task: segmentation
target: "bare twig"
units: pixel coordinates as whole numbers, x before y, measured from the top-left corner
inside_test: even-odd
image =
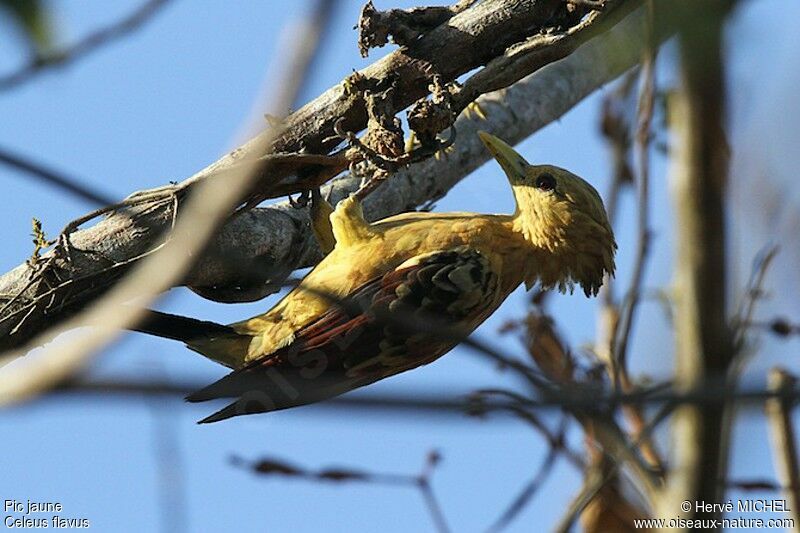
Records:
[[[355,408],[401,410],[405,409],[480,415],[490,412],[510,413],[520,418],[526,418],[525,410],[548,410],[553,409],[590,410],[615,405],[659,406],[669,411],[681,405],[707,406],[735,402],[744,406],[761,407],[766,400],[777,399],[797,402],[800,398],[800,386],[788,391],[777,392],[758,387],[731,390],[725,383],[709,382],[692,391],[678,391],[660,386],[620,394],[599,390],[594,391],[580,390],[555,393],[552,397],[532,398],[518,396],[507,402],[501,401],[504,391],[484,390],[464,398],[441,395],[419,396],[389,396],[366,394],[357,394],[339,397],[314,405],[321,408],[351,406]],[[130,395],[172,394],[184,396],[203,387],[207,383],[193,382],[178,384],[109,380],[64,382],[54,389],[52,393],[76,395],[93,394],[124,397]]]
[[[588,403],[579,408],[569,405],[583,389],[583,393],[597,398],[597,390],[575,382],[570,382],[569,391],[547,384],[543,386],[537,382],[534,386],[542,398],[532,399],[504,390],[489,390],[479,391],[479,395],[509,396],[516,405],[513,407],[502,407],[522,414],[526,408],[554,401],[573,416],[584,428],[587,433],[591,432],[594,444],[601,454],[606,455],[617,463],[629,465],[649,494],[654,495],[660,482],[658,474],[642,461],[637,448],[631,448],[630,443],[611,415],[617,404],[605,404],[601,402]],[[569,396],[573,400],[565,400]]]
[[[417,476],[416,482],[421,491],[427,507],[437,530],[441,533],[446,533],[450,531],[448,524],[442,509],[441,505],[436,497],[431,484],[431,477],[434,469],[441,459],[439,453],[435,451],[431,451],[428,455],[426,463],[421,474]]]
[[[95,190],[84,184],[79,180],[47,167],[30,159],[5,149],[0,148],[0,162],[18,170],[26,173],[38,180],[67,192],[92,204],[101,205],[107,205],[116,203],[112,197],[103,192]]]
[[[604,475],[599,469],[592,469],[587,475],[579,492],[573,499],[562,517],[552,530],[561,533],[566,533],[570,531],[575,522],[586,507],[602,488],[608,482],[613,479],[613,475]]]
[[[736,383],[744,373],[748,364],[755,354],[755,350],[751,349],[752,328],[760,328],[784,336],[790,334],[792,330],[788,324],[778,319],[765,324],[758,323],[753,320],[757,305],[764,297],[764,285],[767,273],[779,251],[778,246],[773,245],[766,247],[759,252],[755,258],[749,280],[731,321],[731,329],[733,337],[733,359],[728,371],[730,383]]]
[[[540,420],[536,414],[528,410],[513,402],[493,402],[483,403],[485,400],[478,395],[471,396],[473,401],[470,405],[470,414],[477,416],[482,416],[487,413],[501,413],[505,412],[513,414],[517,419],[521,420],[535,429],[542,436],[549,447],[559,449],[559,451],[571,464],[577,468],[583,468],[585,462],[582,456],[568,446],[564,439],[564,435],[560,433],[554,433]],[[475,405],[479,400],[480,404]]]
[[[504,529],[514,520],[543,485],[549,476],[562,449],[567,425],[567,418],[563,416],[558,433],[558,440],[550,445],[534,475],[518,495],[489,529],[489,531],[500,531]]]
[[[586,411],[574,410],[569,411],[583,427],[590,443],[592,455],[599,458],[600,463],[606,458],[619,462],[628,462],[650,494],[654,492],[659,481],[658,473],[654,473],[636,452],[630,453],[628,440],[610,412],[599,408]],[[531,311],[526,319],[528,339],[528,351],[549,379],[566,389],[573,390],[580,387],[597,389],[598,385],[589,381],[581,382],[576,379],[573,362],[564,342],[557,333],[550,319],[540,311]],[[626,410],[633,411],[635,406],[625,406]],[[644,427],[644,421],[640,419],[640,424]]]
[[[624,190],[633,180],[633,173],[629,162],[631,146],[630,103],[631,97],[638,75],[638,69],[632,69],[619,82],[617,87],[604,98],[601,109],[600,130],[609,145],[612,161],[612,179],[605,200],[608,218],[612,227],[616,227],[617,214],[620,198]],[[615,337],[619,322],[619,307],[616,300],[615,291],[616,282],[612,276],[606,273],[599,295],[600,307],[597,324],[597,335],[594,352],[604,364],[612,380],[616,374]]]
[[[617,377],[617,384],[620,378],[619,372],[627,372],[627,350],[636,309],[640,300],[650,240],[649,215],[649,165],[650,133],[654,107],[655,79],[655,63],[658,47],[654,34],[654,9],[653,0],[647,0],[646,5],[647,16],[645,53],[641,65],[641,86],[638,107],[638,124],[635,137],[639,165],[637,175],[637,238],[636,253],[633,272],[628,290],[622,305],[614,345]]]
[[[781,485],[771,480],[763,479],[746,479],[744,480],[732,480],[727,483],[727,487],[745,491],[772,491],[777,492],[781,490]]]
[[[237,456],[231,457],[231,463],[235,466],[244,467],[259,475],[266,475],[279,476],[318,482],[340,483],[345,482],[358,482],[379,485],[403,485],[416,487],[422,496],[436,528],[441,533],[446,533],[450,530],[431,485],[431,478],[436,466],[442,458],[437,451],[431,451],[428,456],[421,472],[415,475],[403,474],[392,474],[369,472],[364,470],[347,468],[333,468],[318,470],[311,470],[296,466],[280,460],[271,459],[263,459],[256,461],[249,461]]]
[[[56,67],[63,67],[84,57],[110,43],[126,36],[140,28],[154,17],[170,0],[148,0],[122,19],[106,27],[89,34],[73,44],[42,56],[36,56],[19,70],[0,76],[0,91],[16,87],[49,69]]]
[[[633,69],[622,79],[617,88],[604,99],[602,107],[601,131],[608,142],[612,157],[612,181],[606,198],[608,217],[612,225],[616,222],[619,199],[624,189],[633,182],[633,174],[629,161],[632,142],[631,96],[637,78],[646,75]],[[594,352],[604,365],[606,372],[616,388],[631,393],[632,385],[625,370],[617,357],[616,340],[620,322],[620,310],[615,295],[615,280],[606,274],[600,294],[600,306],[597,323],[597,335]],[[643,413],[635,406],[625,405],[623,409],[635,439],[645,424]],[[644,458],[658,470],[662,470],[660,459],[650,439],[642,442],[642,453]],[[602,469],[603,465],[599,464],[595,466]],[[652,53],[645,51],[645,57]]]
[[[734,348],[738,356],[745,345],[747,330],[751,325],[757,304],[763,297],[763,287],[766,276],[772,263],[779,251],[779,246],[771,245],[760,251],[754,262],[750,278],[743,296],[740,301],[731,326],[735,336],[734,341]]]
[[[613,361],[612,368],[615,387],[619,387],[629,393],[633,388],[628,371],[627,353],[637,308],[641,298],[651,236],[649,225],[649,170],[650,141],[655,95],[655,65],[658,49],[658,43],[655,33],[655,9],[653,0],[647,0],[645,6],[646,11],[645,32],[645,48],[640,72],[641,84],[637,111],[638,123],[635,136],[635,145],[637,149],[639,166],[636,174],[637,234],[636,252],[634,266],[627,292],[620,308],[613,338]],[[634,437],[638,440],[640,433],[646,425],[644,414],[637,406],[625,406],[624,411]],[[643,455],[650,464],[659,471],[663,473],[663,463],[652,439],[643,439],[641,448]]]
[[[148,403],[151,408],[152,424],[152,442],[154,458],[158,471],[157,490],[162,531],[173,533],[179,533],[187,531],[188,520],[186,490],[183,459],[180,449],[178,416],[176,411],[166,409],[162,397],[150,397]]]
[[[651,431],[647,425],[642,430],[637,439],[633,440],[628,438],[611,417],[594,416],[585,418],[585,426],[591,433],[592,440],[589,444],[596,446],[602,455],[611,460],[602,462],[605,469],[627,466],[640,484],[648,498],[654,499],[661,489],[662,485],[661,473],[654,471],[641,455],[641,445],[650,435]]]
[[[560,532],[568,532],[574,523],[590,503],[607,484],[618,477],[619,470],[624,466],[621,461],[604,464],[605,469],[595,468],[590,469],[585,477],[583,486],[571,503],[566,512],[554,530]],[[629,451],[634,454],[636,449],[644,441],[651,438],[652,434],[659,425],[664,422],[672,411],[671,406],[665,406],[660,412],[649,421],[646,427],[642,429],[637,439],[630,443]]]
[[[348,142],[352,149],[366,161],[374,165],[378,170],[363,184],[354,192],[354,196],[362,201],[393,173],[413,163],[422,161],[435,154],[451,147],[456,140],[456,129],[454,125],[450,125],[450,136],[444,141],[435,141],[427,145],[420,146],[395,157],[383,155],[363,142],[352,132],[344,130],[342,126],[343,121],[339,121],[334,126],[334,130],[339,137]],[[357,162],[356,158],[351,158],[351,163]]]

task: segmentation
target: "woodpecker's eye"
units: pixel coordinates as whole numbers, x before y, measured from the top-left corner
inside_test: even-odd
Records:
[[[544,173],[536,177],[534,184],[535,188],[545,191],[550,191],[556,189],[556,180],[550,173]]]

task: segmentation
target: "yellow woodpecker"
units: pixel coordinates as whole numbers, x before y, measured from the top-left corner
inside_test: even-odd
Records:
[[[192,349],[234,370],[229,375],[186,398],[191,402],[236,397],[236,401],[200,422],[213,422],[239,415],[277,410],[320,401],[431,362],[443,355],[493,313],[514,289],[524,282],[528,289],[537,282],[543,287],[569,291],[578,283],[587,296],[596,295],[605,273],[613,274],[616,243],[600,196],[590,184],[566,170],[550,165],[530,165],[504,141],[481,131],[480,138],[508,176],[517,204],[513,215],[490,215],[470,213],[404,213],[372,223],[365,221],[359,201],[352,196],[341,201],[329,217],[336,246],[290,293],[266,313],[226,327],[194,320],[201,326],[166,335],[182,340]],[[143,326],[140,330],[165,336],[165,331],[152,331]]]

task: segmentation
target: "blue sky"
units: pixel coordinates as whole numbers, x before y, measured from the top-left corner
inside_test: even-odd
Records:
[[[432,479],[454,531],[482,531],[492,522],[534,473],[545,447],[531,429],[507,419],[476,420],[452,416],[342,411],[310,407],[207,426],[194,424],[214,407],[188,404],[177,398],[113,398],[53,396],[0,413],[0,498],[62,502],[65,516],[89,518],[98,531],[135,531],[184,526],[190,531],[342,531],[346,530],[425,531],[433,529],[420,495],[412,489],[351,484],[329,486],[257,476],[229,464],[230,456],[275,457],[313,468],[338,465],[384,472],[415,473],[433,448],[445,458]],[[48,73],[17,89],[0,93],[0,145],[54,166],[115,197],[187,177],[242,142],[254,131],[271,83],[270,64],[280,33],[307,10],[306,2],[177,0],[141,31],[69,67]],[[800,7],[786,2],[757,0],[737,15],[730,32],[731,140],[734,150],[732,201],[735,211],[732,244],[733,289],[740,287],[755,251],[767,241],[784,242],[784,253],[769,280],[791,290],[777,291],[762,312],[798,316],[795,242],[786,237],[796,234],[798,113],[795,94],[800,66],[797,29],[792,26]],[[0,267],[5,272],[30,255],[30,217],[40,217],[50,235],[92,207],[0,166],[0,190],[5,196]],[[518,147],[529,161],[557,164],[588,178],[602,193],[608,186],[608,155],[597,130],[601,91]],[[87,371],[90,375],[211,382],[224,370],[171,342],[130,334],[102,353]],[[372,386],[372,391],[445,392],[454,396],[505,382],[509,378],[465,349],[457,349],[434,364]],[[304,102],[386,52],[377,49],[367,61],[359,57],[353,27],[361,2],[344,0],[304,95]],[[631,350],[633,371],[664,379],[671,367],[672,340],[666,319],[657,305],[644,304]],[[490,162],[461,183],[437,204],[437,210],[510,211],[513,202],[500,168]],[[653,162],[653,249],[646,286],[667,287],[670,281],[672,220],[664,157],[656,155]],[[555,523],[578,487],[579,475],[561,460],[540,496],[529,505],[510,531],[523,531]],[[65,43],[130,11],[136,2],[53,1],[60,39]],[[765,428],[753,410],[740,418],[733,460],[735,476],[772,477]],[[161,304],[171,311],[227,323],[265,310],[274,300],[236,306],[210,303],[181,289],[171,291]],[[596,302],[577,295],[551,297],[552,309],[563,332],[576,348],[594,339]],[[509,353],[522,353],[514,337],[496,335],[499,324],[525,314],[525,294],[519,290],[477,333]],[[624,200],[619,225],[618,280],[627,281],[634,251],[634,202]],[[753,371],[788,362],[785,355],[797,351],[798,341],[781,342],[765,339]],[[0,19],[0,73],[15,69],[24,49]],[[668,47],[658,70],[661,81],[674,80]],[[380,0],[378,8],[411,6],[413,2]],[[773,17],[778,5],[786,16]]]

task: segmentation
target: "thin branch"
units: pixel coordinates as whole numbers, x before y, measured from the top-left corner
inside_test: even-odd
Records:
[[[631,148],[629,101],[638,75],[638,69],[631,69],[618,83],[615,89],[604,97],[601,110],[600,129],[610,148],[612,163],[611,183],[605,199],[607,213],[610,224],[616,228],[618,208],[623,190],[633,181],[633,175],[629,161]],[[597,324],[597,335],[594,351],[603,363],[612,379],[616,374],[616,360],[613,355],[615,348],[615,337],[619,321],[619,309],[615,294],[616,280],[606,272],[599,295],[600,307]]]
[[[441,533],[448,533],[450,530],[439,500],[434,492],[431,483],[431,475],[433,471],[433,466],[440,461],[439,454],[435,452],[431,452],[428,456],[428,463],[423,473],[417,476],[417,484],[430,514],[437,531]]]
[[[767,273],[779,251],[779,247],[775,245],[770,245],[759,252],[754,262],[750,278],[743,296],[740,301],[731,326],[735,336],[733,345],[738,356],[743,349],[745,344],[748,329],[752,323],[752,319],[758,303],[763,297],[763,287]]]
[[[112,197],[103,192],[93,189],[74,178],[18,154],[13,153],[6,149],[0,148],[0,162],[20,171],[28,174],[35,179],[80,198],[89,203],[102,206],[117,203]]]
[[[529,410],[525,409],[514,403],[494,403],[490,402],[479,407],[470,404],[471,408],[470,414],[477,416],[482,416],[488,413],[501,413],[506,412],[512,414],[518,419],[536,429],[539,434],[543,437],[547,445],[552,448],[558,448],[560,453],[576,468],[582,468],[586,465],[583,457],[569,447],[565,441],[563,433],[554,434],[544,423],[540,421],[537,415]]]
[[[648,202],[650,125],[652,120],[654,104],[655,76],[654,65],[658,48],[658,42],[655,36],[654,7],[650,0],[646,2],[645,43],[642,65],[639,70],[640,88],[637,110],[638,124],[635,135],[631,135],[632,124],[626,116],[627,104],[634,85],[635,73],[631,72],[623,81],[618,89],[603,102],[602,132],[609,141],[613,158],[613,179],[608,197],[609,209],[609,220],[614,224],[619,198],[624,186],[632,183],[633,175],[629,162],[631,145],[634,138],[639,155],[637,195],[638,229],[637,250],[632,277],[621,310],[614,296],[614,280],[607,275],[601,295],[601,307],[598,319],[598,335],[595,351],[604,363],[614,386],[628,393],[634,388],[627,370],[627,348],[637,304],[640,300],[650,233],[648,226]],[[644,414],[637,406],[624,406],[623,410],[634,439],[646,425]],[[658,471],[663,471],[663,463],[653,441],[647,438],[641,445],[643,456]]]
[[[744,480],[732,480],[727,483],[727,487],[745,491],[766,491],[777,492],[781,490],[781,485],[769,479],[748,479]]]
[[[637,236],[636,253],[633,272],[628,290],[623,302],[614,343],[616,364],[616,372],[627,372],[627,350],[637,306],[640,300],[648,255],[651,232],[649,225],[649,158],[651,131],[655,97],[655,63],[659,46],[654,35],[654,9],[653,0],[647,0],[646,5],[647,20],[645,24],[646,38],[645,52],[641,65],[641,86],[638,105],[638,124],[635,137],[635,143],[638,155],[637,190],[636,200],[637,208]],[[616,375],[618,385],[620,376]]]
[[[588,472],[580,492],[573,500],[562,518],[553,530],[559,532],[568,532],[574,523],[589,504],[607,484],[616,478],[623,464],[620,460],[606,465],[605,471],[594,467]],[[629,453],[635,453],[636,448],[646,440],[651,438],[652,434],[659,425],[666,420],[673,410],[671,406],[667,405],[655,416],[649,421],[636,440],[629,445]]]
[[[553,326],[552,321],[541,311],[531,311],[526,319],[528,351],[547,377],[563,390],[573,391],[578,388],[584,388],[588,390],[597,389],[599,385],[589,380],[580,381],[576,378],[573,361],[562,340]],[[636,452],[629,453],[629,440],[620,428],[612,414],[614,406],[606,410],[599,406],[598,408],[585,411],[581,410],[569,411],[583,427],[591,443],[599,449],[601,457],[607,457],[618,462],[628,462],[650,494],[654,492],[660,480]],[[542,391],[537,387],[539,394],[549,395],[550,391],[546,389]],[[633,406],[625,406],[629,411]]]
[[[761,406],[765,400],[778,399],[795,402],[800,401],[800,386],[787,391],[774,391],[758,387],[731,389],[726,382],[709,382],[700,385],[697,389],[679,391],[669,387],[657,386],[626,393],[598,390],[592,391],[583,389],[553,393],[550,397],[533,398],[517,395],[509,401],[500,400],[507,391],[484,390],[464,396],[430,395],[389,396],[366,394],[350,394],[316,404],[314,408],[330,408],[339,409],[345,406],[368,409],[419,410],[463,413],[478,416],[491,412],[507,412],[519,417],[524,410],[539,410],[562,409],[592,411],[623,405],[657,406],[672,409],[682,405],[713,406],[733,402],[745,406]],[[123,380],[90,380],[86,381],[63,382],[53,390],[53,394],[127,396],[170,394],[184,396],[205,386],[205,382],[189,382],[181,384],[143,382]]]
[[[496,521],[492,525],[488,531],[500,531],[506,528],[519,514],[532,499],[550,475],[558,457],[562,451],[562,446],[564,442],[568,419],[563,416],[558,433],[558,440],[554,443],[550,444],[537,469],[535,474]]]
[[[623,79],[616,90],[606,97],[602,107],[601,130],[610,144],[612,159],[612,180],[607,199],[609,221],[614,224],[620,197],[625,187],[633,182],[633,174],[629,162],[632,139],[629,109],[632,91],[638,74],[644,80],[640,94],[640,102],[647,91],[652,71],[632,71]],[[621,314],[614,292],[615,280],[607,274],[600,295],[601,306],[599,312],[597,327],[597,336],[594,352],[604,364],[607,373],[615,386],[625,392],[630,392],[635,388],[627,373],[626,364],[619,359],[616,339],[620,330]],[[631,433],[635,439],[646,425],[644,413],[637,406],[627,405],[623,409]],[[646,438],[641,447],[643,456],[656,471],[663,472],[663,462],[653,441]],[[638,287],[645,255],[639,255],[636,270],[630,285],[637,298],[640,291]],[[629,336],[633,307],[627,305],[622,321],[626,323],[624,338]],[[652,37],[652,6],[648,3],[647,31]],[[645,50],[645,62],[653,60],[654,52]],[[639,115],[648,108],[639,104]],[[640,184],[639,192],[647,196],[646,191]],[[651,47],[657,44],[647,39]],[[640,215],[645,211],[639,208]],[[646,178],[647,174],[639,173]],[[648,112],[652,114],[652,106]]]
[[[157,484],[157,490],[162,531],[172,533],[179,533],[187,531],[187,505],[184,463],[180,448],[178,412],[166,409],[161,397],[150,397],[148,404],[151,409],[152,425],[152,447],[158,475]]]
[[[247,468],[258,475],[271,476],[279,476],[317,482],[339,483],[348,482],[357,482],[378,485],[396,486],[401,485],[416,487],[422,496],[436,529],[440,533],[446,533],[450,531],[440,505],[432,489],[431,480],[435,468],[442,459],[437,451],[431,451],[428,455],[425,463],[420,473],[415,475],[378,473],[358,469],[344,468],[331,468],[319,470],[309,470],[283,461],[270,458],[256,461],[249,461],[237,456],[231,457],[231,465]]]
[[[79,60],[105,46],[130,34],[143,26],[148,22],[168,4],[169,0],[148,0],[122,19],[108,26],[87,35],[75,43],[66,47],[49,53],[43,56],[35,56],[19,70],[0,76],[0,91],[14,88],[34,78],[47,70],[57,67],[64,67]]]
[[[655,32],[655,8],[653,0],[647,0],[645,7],[646,12],[645,29],[645,46],[640,71],[641,84],[637,109],[638,123],[634,137],[639,163],[636,182],[637,224],[637,245],[633,271],[627,292],[620,308],[615,306],[613,327],[610,339],[612,344],[610,352],[611,372],[614,385],[629,393],[633,386],[629,377],[627,361],[627,350],[638,305],[641,299],[642,288],[648,255],[651,232],[649,226],[649,159],[652,117],[653,118],[655,94],[655,65],[658,49],[658,42]],[[627,406],[624,410],[635,438],[645,426],[644,414],[634,406]],[[642,451],[648,462],[658,470],[663,471],[662,461],[653,441],[647,438],[642,444]],[[624,179],[621,174],[617,179]]]
[[[570,531],[580,515],[591,501],[599,492],[614,476],[609,474],[605,475],[597,468],[591,470],[585,479],[580,491],[573,499],[562,517],[552,530],[559,533],[566,533]]]
[[[793,323],[786,318],[778,317],[766,322],[758,322],[752,321],[743,325],[743,327],[750,328],[760,328],[766,330],[779,337],[787,337],[793,335],[800,335],[800,323],[797,322]]]
[[[779,251],[779,247],[775,245],[770,245],[759,251],[754,261],[749,280],[744,293],[739,300],[737,308],[731,321],[731,329],[733,337],[733,360],[728,371],[730,383],[736,383],[744,373],[747,365],[755,355],[755,350],[749,349],[752,336],[752,329],[757,328],[766,330],[778,335],[785,336],[791,333],[792,329],[789,324],[779,319],[774,320],[767,324],[755,322],[753,318],[758,304],[764,297],[764,284],[768,271]]]
[[[593,440],[604,456],[611,460],[604,463],[609,464],[616,468],[620,468],[627,465],[640,483],[649,499],[655,498],[661,489],[663,480],[660,476],[661,472],[654,471],[643,459],[641,452],[642,443],[648,439],[652,430],[650,426],[645,426],[635,440],[629,439],[614,421],[612,417],[591,416],[585,418],[590,422],[584,427],[591,428]]]

